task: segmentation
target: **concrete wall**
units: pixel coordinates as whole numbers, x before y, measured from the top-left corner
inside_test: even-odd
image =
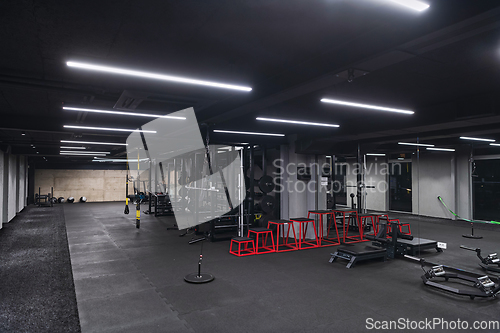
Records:
[[[127,170],[67,170],[48,169],[44,170],[35,170],[35,192],[37,193],[40,186],[42,195],[50,192],[51,187],[54,187],[54,196],[67,198],[73,196],[77,202],[81,196],[85,196],[89,202],[116,201],[125,201],[125,182]]]

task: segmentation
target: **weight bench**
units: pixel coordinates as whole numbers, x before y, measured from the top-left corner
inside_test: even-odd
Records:
[[[347,247],[338,248],[336,252],[332,254],[329,262],[332,263],[338,258],[344,259],[349,261],[346,268],[350,268],[354,266],[357,262],[367,260],[379,258],[386,262],[387,254],[387,250],[384,248],[378,248],[361,244],[356,244],[351,246]]]

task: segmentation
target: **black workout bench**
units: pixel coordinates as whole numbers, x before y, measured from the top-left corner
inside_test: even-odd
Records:
[[[402,254],[406,255],[407,254],[413,256],[417,255],[418,252],[431,249],[436,249],[437,252],[442,252],[442,249],[438,247],[437,242],[438,241],[421,238],[413,238],[412,240],[404,239],[397,239],[398,247],[403,248]]]
[[[373,259],[380,258],[385,262],[387,258],[387,252],[385,248],[378,248],[361,244],[356,244],[351,246],[347,247],[338,248],[336,252],[332,254],[329,262],[332,263],[338,258],[344,259],[349,261],[346,268],[350,268],[354,266],[357,262],[367,260]]]

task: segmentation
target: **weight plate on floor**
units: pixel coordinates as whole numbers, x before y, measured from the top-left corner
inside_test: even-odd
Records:
[[[276,205],[276,201],[275,197],[274,197],[267,195],[263,197],[260,203],[261,208],[263,212],[267,213],[271,213],[274,209]]]
[[[263,175],[265,176],[261,177],[258,184],[261,191],[265,193],[269,193],[273,191],[275,186],[274,181],[272,177],[267,175]]]

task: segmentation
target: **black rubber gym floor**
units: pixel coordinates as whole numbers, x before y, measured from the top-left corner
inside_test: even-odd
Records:
[[[172,217],[155,218],[143,214],[141,229],[135,229],[134,215],[123,215],[123,203],[88,203],[84,204],[64,204],[69,247],[82,332],[344,332],[365,332],[368,317],[379,321],[405,319],[416,321],[437,318],[452,321],[464,321],[500,320],[498,299],[477,299],[472,301],[467,297],[461,297],[428,288],[421,282],[422,271],[418,263],[400,258],[383,263],[379,260],[362,262],[350,269],[345,268],[346,262],[327,263],[335,247],[243,257],[229,255],[229,241],[203,244],[203,270],[215,275],[215,281],[204,285],[191,285],[182,280],[185,274],[196,272],[201,243],[187,244],[193,235],[179,237],[180,231],[166,230],[175,222]],[[486,229],[477,228],[475,233],[485,237],[481,241],[460,237],[465,233],[471,233],[467,223],[401,215],[401,222],[410,222],[415,236],[447,243],[448,249],[441,253],[426,251],[420,255],[433,262],[480,272],[479,261],[473,252],[460,250],[460,244],[482,248],[484,254],[500,251],[500,228],[490,226]],[[1,231],[0,245],[7,236],[6,229]],[[0,283],[3,296],[6,287],[4,277]],[[48,303],[32,310],[44,312]],[[9,250],[2,247],[1,257]],[[67,332],[55,329],[51,332]]]
[[[41,208],[31,206],[26,208],[8,224],[4,224],[0,232],[0,332],[80,332],[80,327],[67,240],[63,207]]]

